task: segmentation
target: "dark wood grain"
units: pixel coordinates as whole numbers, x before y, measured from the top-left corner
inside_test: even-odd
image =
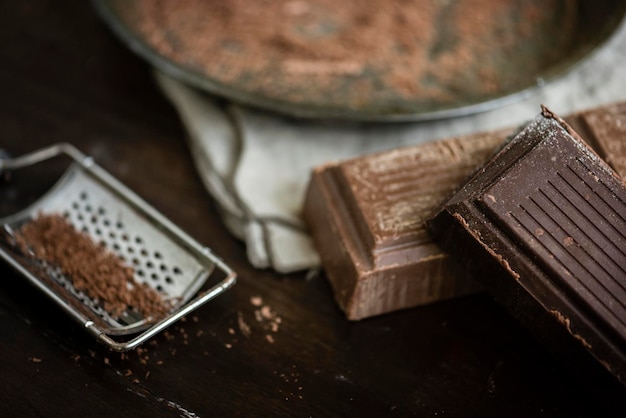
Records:
[[[0,146],[17,155],[60,140],[73,143],[199,241],[212,248],[239,272],[240,280],[233,289],[143,347],[125,355],[111,353],[98,344],[48,300],[5,265],[0,265],[0,396],[3,416],[426,416],[526,417],[601,416],[607,412],[488,296],[478,295],[353,323],[346,320],[336,304],[324,274],[308,279],[304,273],[285,276],[252,268],[246,259],[244,246],[226,231],[195,171],[178,116],[155,87],[149,66],[127,50],[98,19],[88,2],[38,0],[0,3]],[[7,213],[38,193],[37,180],[15,178],[13,183],[0,187],[1,210]],[[271,320],[257,320],[251,298],[258,297],[281,321],[277,331],[270,330]],[[37,175],[44,185],[53,167]]]

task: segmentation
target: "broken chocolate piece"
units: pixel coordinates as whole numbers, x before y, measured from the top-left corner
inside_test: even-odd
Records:
[[[608,370],[622,385],[626,383],[626,185],[621,177],[607,164],[562,120],[545,108],[540,115],[504,147],[457,192],[428,224],[428,229],[435,240],[452,255],[533,333],[560,357],[574,373],[587,379],[600,379]],[[593,116],[583,116],[578,122],[586,123],[596,139],[606,140]],[[605,149],[609,154],[615,149]]]
[[[425,229],[424,222],[432,215],[441,202],[457,188],[458,184],[489,158],[506,137],[502,131],[467,136],[384,152],[320,167],[314,170],[307,194],[304,213],[327,275],[334,289],[335,298],[349,320],[355,320],[475,292],[480,288],[461,268],[434,244]]]

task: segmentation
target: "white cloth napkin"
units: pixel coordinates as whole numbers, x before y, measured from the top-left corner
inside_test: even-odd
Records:
[[[487,112],[459,118],[417,123],[392,123],[376,124],[310,121],[293,118],[225,102],[190,87],[160,72],[156,73],[158,84],[177,110],[188,132],[189,144],[199,173],[207,188],[218,204],[225,223],[233,234],[245,241],[249,260],[256,268],[271,268],[284,273],[318,267],[319,259],[301,216],[306,188],[312,168],[323,163],[442,138],[475,132],[515,126],[533,118],[540,110],[540,104],[544,104],[560,115],[626,99],[626,25],[623,25],[607,44],[569,74],[543,86],[525,100]]]

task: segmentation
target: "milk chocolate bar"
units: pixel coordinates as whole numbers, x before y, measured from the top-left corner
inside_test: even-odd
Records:
[[[318,167],[313,172],[305,202],[304,213],[336,299],[348,319],[355,320],[475,292],[481,287],[430,239],[425,229],[424,221],[433,215],[439,204],[456,189],[457,185],[489,158],[505,138],[505,132],[494,132],[449,139],[411,147],[402,148]]]
[[[459,262],[514,315],[576,372],[587,379],[609,373],[620,388],[626,383],[626,185],[622,177],[603,161],[571,127],[544,107],[541,114],[506,145],[448,200],[428,224],[428,229],[434,239]],[[615,130],[609,132],[602,121],[608,112],[577,115],[573,120],[610,158],[619,167],[624,158],[613,155],[617,148],[623,150],[623,135],[617,136]]]

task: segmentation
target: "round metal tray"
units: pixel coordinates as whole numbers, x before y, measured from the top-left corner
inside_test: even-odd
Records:
[[[299,117],[367,121],[416,121],[459,116],[491,109],[522,98],[538,86],[566,73],[603,44],[619,26],[626,12],[626,2],[619,0],[520,0],[492,1],[451,0],[443,1],[414,0],[413,6],[394,12],[391,22],[374,9],[379,2],[365,2],[359,19],[351,20],[330,7],[331,1],[291,1],[288,17],[278,9],[274,22],[254,21],[260,2],[227,1],[223,2],[135,0],[93,0],[96,9],[117,35],[134,51],[161,70],[200,89],[234,101]],[[249,22],[247,30],[230,33],[228,23],[245,7],[248,21],[239,19],[239,25]],[[242,9],[231,9],[229,20],[219,16],[231,3]],[[399,25],[405,25],[402,39],[395,36]],[[273,38],[263,38],[272,29]],[[348,58],[354,50],[358,59]]]

